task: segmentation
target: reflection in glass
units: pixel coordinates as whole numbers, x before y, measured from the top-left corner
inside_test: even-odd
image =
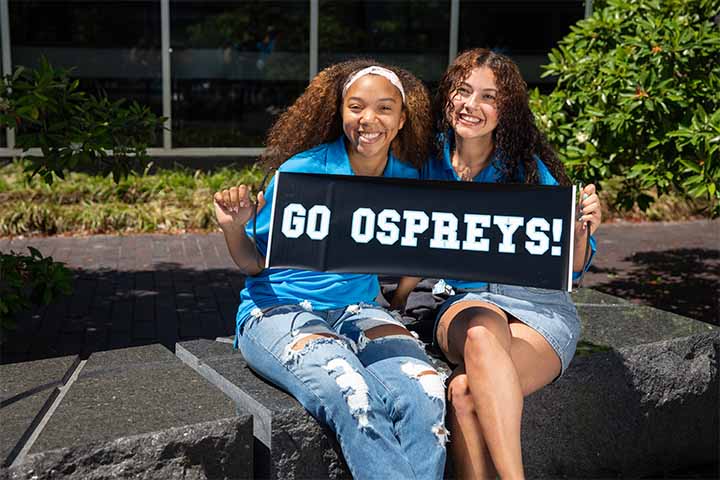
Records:
[[[584,17],[584,2],[575,0],[556,1],[498,0],[494,1],[460,1],[459,43],[459,52],[468,49],[478,47],[490,48],[511,57],[519,66],[524,78],[530,87],[538,86],[544,89],[552,88],[553,79],[549,78],[540,79],[541,70],[540,66],[547,63],[547,55],[570,30],[570,26]]]
[[[170,1],[171,14],[173,147],[220,146],[261,146],[266,132],[278,114],[298,97],[307,85],[309,73],[309,2],[305,0],[286,1],[252,1],[236,2]]]
[[[55,68],[74,68],[73,75],[80,80],[80,89],[95,94],[103,91],[112,99],[124,98],[150,107],[156,115],[162,115],[162,94],[160,44],[160,1],[136,1],[128,2],[106,1],[58,1],[10,0],[9,5],[11,44],[11,55],[14,67],[20,65],[35,68],[44,54]],[[163,136],[157,135],[156,146],[161,146]]]
[[[450,1],[325,1],[321,0],[319,6],[319,67],[323,68],[333,63],[355,57],[368,56],[381,62],[402,67],[408,69],[431,86],[438,81],[448,64],[448,53]]]

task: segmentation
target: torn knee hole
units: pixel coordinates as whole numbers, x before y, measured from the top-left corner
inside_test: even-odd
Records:
[[[415,338],[409,330],[402,326],[393,324],[385,324],[376,326],[364,331],[364,335],[370,340],[374,340],[383,337],[401,335],[410,337]]]
[[[298,335],[296,341],[287,345],[283,354],[283,359],[286,364],[289,364],[297,362],[308,353],[325,344],[335,344],[344,348],[348,348],[354,351],[355,349],[354,345],[350,344],[346,338],[334,334],[323,332],[315,333],[302,333]]]
[[[293,351],[298,351],[302,349],[309,343],[317,340],[326,338],[331,339],[340,340],[339,336],[329,333],[320,332],[316,333],[301,334],[298,340],[292,344],[291,349]]]

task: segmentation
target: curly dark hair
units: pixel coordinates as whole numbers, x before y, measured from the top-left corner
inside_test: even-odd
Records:
[[[391,144],[392,153],[398,158],[419,168],[426,162],[430,149],[432,126],[431,103],[427,88],[413,75],[404,69],[383,65],[371,59],[354,59],[329,66],[321,71],[310,83],[303,94],[280,116],[268,132],[266,139],[266,149],[260,158],[262,162],[271,167],[277,167],[290,157],[320,144],[334,141],[343,134],[342,121],[342,89],[347,79],[354,73],[364,68],[374,65],[381,66],[395,72],[402,82],[406,97],[406,101],[403,107],[406,117],[405,124]]]
[[[538,155],[556,179],[562,185],[571,185],[564,167],[545,137],[535,124],[534,117],[530,109],[526,84],[517,66],[510,58],[487,49],[478,48],[462,52],[449,67],[440,81],[434,101],[433,111],[437,132],[447,132],[451,130],[451,120],[453,113],[453,94],[474,69],[480,67],[488,67],[493,72],[498,90],[497,98],[498,124],[493,133],[494,145],[503,152],[502,177],[504,182],[536,184],[538,180],[537,164],[531,155]],[[436,154],[442,152],[443,137],[437,136],[434,148]],[[519,167],[520,163],[524,166],[525,178],[521,179]]]

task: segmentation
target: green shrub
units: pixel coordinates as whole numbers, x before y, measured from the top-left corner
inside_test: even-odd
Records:
[[[644,211],[656,196],[673,191],[704,201],[712,217],[720,214],[720,28],[712,19],[719,13],[717,0],[609,0],[588,19],[580,21],[550,54],[544,75],[557,76],[557,86],[551,94],[542,97],[536,90],[532,95],[532,104],[539,124],[555,147],[573,177],[587,182],[618,177],[622,181],[616,198],[619,206],[629,210],[635,203]]]
[[[124,99],[112,101],[104,94],[94,96],[78,90],[79,81],[70,77],[70,70],[53,68],[44,57],[37,70],[31,70],[20,67],[11,75],[7,75],[0,86],[0,127],[16,128],[16,146],[26,152],[32,148],[39,148],[43,156],[27,156],[29,173],[40,175],[46,183],[52,183],[55,176],[63,178],[66,169],[89,167],[112,172],[114,179],[119,180],[135,169],[141,169],[149,161],[146,152],[165,119],[157,116],[147,107],[135,103],[126,106]]]
[[[60,295],[68,295],[72,292],[71,283],[71,274],[61,263],[53,261],[52,257],[45,257],[36,249],[29,247],[30,255],[21,255],[12,251],[8,254],[0,253],[0,329],[5,330],[14,328],[13,318],[15,314],[30,307],[32,305],[48,304]]]
[[[0,177],[6,180],[5,190],[0,191],[0,236],[38,234],[81,233],[168,232],[195,230],[211,230],[216,228],[211,197],[216,190],[243,183],[253,185],[256,191],[264,175],[263,171],[254,166],[235,168],[226,167],[210,173],[185,169],[159,170],[152,174],[131,173],[116,184],[111,177],[78,172],[67,172],[63,181],[49,185],[36,177],[28,179],[22,172],[27,166],[23,160],[0,167]]]

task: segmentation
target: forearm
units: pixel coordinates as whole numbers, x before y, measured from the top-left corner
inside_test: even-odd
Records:
[[[258,251],[254,242],[248,236],[245,231],[244,226],[224,226],[222,229],[228,249],[233,260],[242,272],[246,275],[257,275],[264,269],[265,259]]]
[[[411,277],[407,276],[401,278],[395,291],[391,303],[391,309],[399,309],[403,308],[409,295],[414,289],[420,281],[422,277]]]
[[[584,271],[586,258],[589,258],[591,252],[591,248],[588,242],[589,231],[588,227],[583,229],[579,228],[575,233],[574,249],[573,254],[573,272],[580,272]]]

